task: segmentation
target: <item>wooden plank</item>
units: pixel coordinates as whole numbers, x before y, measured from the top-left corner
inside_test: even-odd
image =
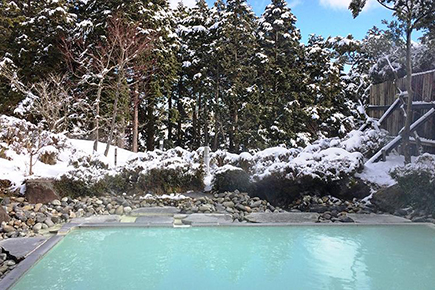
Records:
[[[371,158],[365,163],[368,164],[376,162],[381,158],[383,154],[388,154],[388,153],[399,145],[402,139],[401,132],[402,132],[404,128],[402,128],[402,129],[396,137],[386,145]],[[432,108],[425,114],[412,124],[410,128],[410,133],[417,129],[430,117],[434,114],[435,114],[435,108]]]
[[[379,120],[379,124],[382,124],[399,106],[401,102],[399,98],[397,98],[386,111],[383,115]]]

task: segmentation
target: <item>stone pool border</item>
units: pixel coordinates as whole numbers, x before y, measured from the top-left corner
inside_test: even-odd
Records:
[[[320,227],[339,226],[358,226],[362,227],[371,226],[427,226],[435,230],[435,224],[429,223],[407,223],[403,222],[399,223],[379,223],[375,222],[361,223],[317,223],[313,222],[285,223],[221,223],[208,223],[185,225],[178,226],[171,224],[163,224],[159,223],[151,224],[117,222],[95,223],[88,223],[70,223],[64,224],[57,234],[53,236],[26,256],[26,258],[18,264],[16,268],[6,275],[0,282],[0,289],[9,289],[36,263],[69,233],[73,230],[83,228],[93,229],[104,228],[154,228],[158,227],[165,228],[181,228],[204,227],[265,227],[285,227],[316,226]]]

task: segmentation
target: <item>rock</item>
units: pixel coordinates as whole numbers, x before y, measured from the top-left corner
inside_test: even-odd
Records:
[[[371,201],[379,210],[386,212],[393,213],[397,210],[407,207],[409,204],[409,198],[397,184],[390,187],[381,189],[373,194]]]
[[[345,223],[353,223],[354,221],[353,219],[346,215],[341,215],[338,219],[340,222]]]
[[[234,202],[230,201],[226,201],[228,202],[224,202],[221,204],[225,207],[234,208],[235,206]]]
[[[4,265],[0,267],[0,273],[3,273],[9,270],[9,267],[8,266],[4,264]]]
[[[198,209],[199,209],[199,211],[203,212],[207,212],[207,211],[211,212],[212,210],[212,206],[209,204],[203,204],[205,205],[200,205]]]
[[[351,200],[354,198],[361,199],[366,197],[370,195],[371,191],[370,187],[362,180],[358,178],[346,178],[336,184],[336,189],[332,191],[334,197],[345,199],[347,200]]]
[[[115,214],[118,215],[122,215],[124,212],[124,206],[121,205],[117,207],[115,211]]]
[[[59,198],[54,189],[53,180],[49,179],[29,179],[25,181],[26,187],[25,195],[29,203],[35,204],[38,203],[48,203],[54,200],[58,200]]]
[[[327,220],[330,220],[332,217],[333,216],[329,213],[327,212],[323,214],[322,217]]]
[[[46,214],[41,213],[37,213],[36,216],[36,222],[38,223],[42,223],[48,218],[44,215]]]
[[[55,206],[61,206],[61,201],[58,200],[58,199],[54,199],[56,200],[51,201],[51,204]]]
[[[16,212],[15,215],[15,217],[19,220],[23,222],[27,221],[27,217],[25,213],[21,212]]]
[[[25,200],[25,198],[23,197],[16,197],[15,200],[16,201],[19,203],[23,203]]]
[[[54,226],[54,222],[49,218],[48,218],[43,222],[50,228]]]
[[[42,223],[37,223],[33,226],[32,230],[37,233],[42,229]]]
[[[414,217],[410,220],[413,222],[426,222],[427,220],[427,218],[423,216],[418,217],[418,216]]]
[[[213,188],[220,192],[230,191],[234,191],[234,194],[239,194],[239,190],[245,191],[249,191],[251,188],[251,184],[249,174],[244,171],[243,169],[234,167],[233,169],[218,172],[215,174]]]
[[[5,225],[2,226],[3,231],[7,233],[10,233],[15,231],[16,230],[13,226],[5,224]]]
[[[33,209],[34,208],[33,205],[26,205],[22,207],[22,210],[25,211],[29,211]]]
[[[261,206],[262,202],[261,200],[257,200],[259,201],[251,202],[250,207],[252,208],[256,208]]]
[[[322,205],[317,205],[318,204],[314,205],[311,205],[309,209],[310,212],[324,213],[325,212],[329,209],[328,208]]]
[[[0,223],[4,222],[8,222],[10,219],[10,218],[6,211],[4,207],[0,205]]]
[[[124,214],[128,215],[132,210],[133,209],[129,206],[125,206],[127,207],[124,207]]]
[[[29,226],[33,226],[35,224],[35,220],[32,218],[28,218],[26,222],[27,225]]]
[[[240,204],[238,204],[234,207],[237,209],[243,211],[247,211],[247,209],[244,205]]]
[[[396,210],[394,213],[394,215],[403,216],[405,216],[411,213],[412,212],[412,208],[403,208]]]
[[[36,205],[35,203],[34,210],[36,212],[38,212],[43,205],[42,203],[37,203]]]

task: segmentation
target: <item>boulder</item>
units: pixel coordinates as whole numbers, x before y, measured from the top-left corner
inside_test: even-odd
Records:
[[[409,198],[401,188],[400,186],[396,184],[387,188],[383,188],[373,194],[371,201],[377,208],[381,210],[386,212],[393,213],[397,210],[405,208],[409,205]]]
[[[51,179],[30,179],[26,181],[26,188],[25,195],[29,203],[34,204],[41,203],[46,204],[51,202],[54,200],[59,200],[59,197],[54,188],[54,181]]]
[[[341,199],[352,200],[353,198],[362,199],[370,195],[371,191],[370,187],[362,180],[358,178],[346,178],[336,183],[330,191],[331,195]]]
[[[3,206],[0,205],[0,223],[4,222],[8,222],[10,219],[10,218]]]
[[[226,170],[222,170],[216,173],[213,182],[213,188],[220,192],[233,191],[237,190],[246,192],[251,190],[251,186],[249,174],[240,168],[233,167],[231,168],[227,168]]]

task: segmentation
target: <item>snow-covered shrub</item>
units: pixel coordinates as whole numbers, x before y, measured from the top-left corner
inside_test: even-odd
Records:
[[[388,131],[383,130],[370,130],[364,131],[354,130],[347,134],[341,141],[341,148],[342,148],[350,152],[359,152],[363,154],[366,158],[370,158],[372,156],[382,148],[387,142]]]
[[[80,189],[76,193],[74,188],[69,189],[70,193],[76,196],[87,191],[81,190],[84,186],[91,188],[98,194],[110,193],[111,194],[120,194],[125,192],[139,194],[145,194],[149,192],[156,194],[161,194],[177,192],[182,192],[190,190],[201,190],[204,188],[203,179],[203,169],[196,151],[191,152],[178,147],[167,151],[156,150],[137,154],[135,158],[128,160],[125,165],[120,166],[113,168],[109,168],[109,164],[105,162],[105,158],[97,154],[93,155],[81,155],[78,153],[76,157],[71,158],[70,164],[75,168],[66,173],[62,178],[64,184],[70,185],[80,182],[76,187]]]
[[[244,192],[250,191],[251,186],[249,174],[241,168],[228,165],[224,165],[226,166],[221,167],[215,171],[214,176],[212,183],[213,185],[213,189],[221,192],[238,190]]]
[[[418,157],[414,163],[411,163],[404,166],[397,167],[391,171],[391,175],[398,183],[403,190],[409,197],[412,203],[417,206],[424,208],[434,213],[435,213],[435,155],[426,153]]]
[[[39,152],[43,152],[40,149],[46,146],[54,146],[50,149],[60,150],[66,147],[67,138],[61,134],[56,134],[45,131],[33,124],[24,120],[13,117],[2,115],[0,115],[0,145],[1,145],[12,150],[17,154],[27,154],[29,150],[39,145]]]

